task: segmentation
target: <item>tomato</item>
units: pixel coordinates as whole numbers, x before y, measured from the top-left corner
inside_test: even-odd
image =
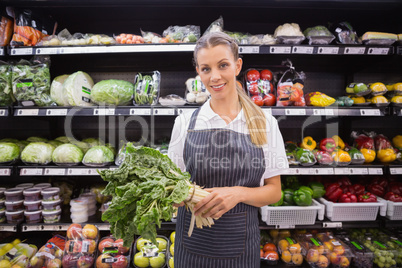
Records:
[[[261,71],[260,74],[262,80],[265,80],[272,81],[272,79],[273,75],[271,71],[267,69],[265,69]]]
[[[257,70],[253,69],[249,70],[251,71],[248,71],[246,76],[248,81],[251,82],[258,81],[260,78],[260,74]]]
[[[294,102],[294,106],[306,106],[305,98],[302,96],[300,97],[299,98],[299,99]]]
[[[275,251],[267,251],[264,253],[264,257],[265,259],[274,261],[279,260],[279,256],[277,252]]]
[[[263,106],[264,104],[263,98],[262,97],[258,95],[255,95],[251,98],[254,103],[259,106]]]
[[[277,250],[276,246],[272,243],[266,243],[263,248],[263,251],[277,251]]]
[[[254,95],[258,95],[259,93],[258,83],[256,82],[252,82],[254,83],[250,83],[248,86],[248,90],[250,93],[250,94]]]
[[[266,106],[274,106],[276,102],[276,98],[275,97],[272,93],[267,93],[269,94],[265,95],[263,99],[265,107]]]

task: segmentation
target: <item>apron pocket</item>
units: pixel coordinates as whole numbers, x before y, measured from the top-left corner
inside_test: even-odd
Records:
[[[247,228],[246,224],[247,212],[237,213],[225,214],[210,227],[203,227],[203,229],[195,227],[191,236],[192,237],[188,237],[188,232],[191,219],[191,213],[186,212],[185,217],[185,223],[183,237],[183,245],[186,250],[194,254],[215,258],[236,258],[244,253],[246,240],[246,232]]]

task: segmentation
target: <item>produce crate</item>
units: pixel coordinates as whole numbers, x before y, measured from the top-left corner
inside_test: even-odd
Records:
[[[377,202],[367,203],[335,203],[322,198],[318,198],[319,202],[325,205],[325,214],[328,219],[332,221],[375,221],[379,211],[381,216],[385,216],[386,212],[386,204],[385,200],[377,200]]]
[[[315,200],[313,198],[313,204],[310,206],[283,206],[277,207],[265,206],[260,208],[261,218],[267,225],[314,225],[318,214],[318,220],[323,220],[324,216],[324,206]]]
[[[395,202],[387,200],[385,200],[379,197],[376,198],[381,201],[386,202],[386,213],[385,217],[391,220],[402,220],[402,202]]]

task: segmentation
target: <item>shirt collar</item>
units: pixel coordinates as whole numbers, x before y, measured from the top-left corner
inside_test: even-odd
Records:
[[[221,119],[221,117],[216,113],[212,110],[210,103],[210,99],[209,99],[202,105],[200,113],[208,120],[212,120],[212,119],[216,120],[217,119]],[[245,113],[244,115],[243,108],[242,108],[240,112],[237,116],[232,122],[240,119],[241,120],[244,122],[246,122]]]

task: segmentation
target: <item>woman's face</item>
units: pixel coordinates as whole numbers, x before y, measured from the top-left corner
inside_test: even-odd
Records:
[[[200,76],[202,82],[210,93],[212,98],[219,99],[236,96],[236,77],[240,72],[242,65],[242,59],[235,59],[229,47],[225,45],[219,45],[214,47],[199,49],[197,56],[197,61],[198,65],[196,68],[197,72]]]

